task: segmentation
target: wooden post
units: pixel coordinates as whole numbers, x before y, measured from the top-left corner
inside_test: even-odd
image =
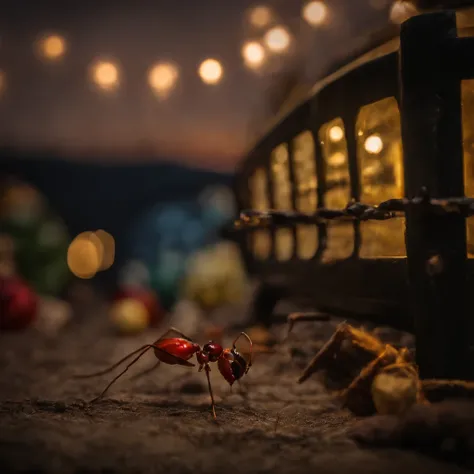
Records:
[[[461,103],[460,82],[453,69],[444,67],[443,46],[456,35],[456,21],[454,11],[415,16],[403,24],[401,30],[400,62],[401,112],[402,133],[405,167],[405,188],[407,197],[415,197],[425,187],[431,197],[455,197],[464,195]],[[407,213],[406,239],[408,263],[408,274],[413,298],[416,344],[416,357],[422,378],[473,378],[474,367],[469,362],[468,314],[466,302],[466,232],[465,219],[459,215],[433,216],[422,206],[413,206]]]

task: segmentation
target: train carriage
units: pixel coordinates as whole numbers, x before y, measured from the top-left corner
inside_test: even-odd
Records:
[[[238,223],[242,252],[249,272],[261,281],[254,303],[254,317],[266,324],[272,323],[272,311],[279,300],[287,297],[300,300],[316,309],[360,316],[416,333],[417,357],[423,375],[473,378],[474,318],[469,316],[468,289],[473,282],[474,262],[474,220],[470,198],[474,198],[474,40],[471,29],[456,27],[456,11],[420,15],[403,23],[400,35],[374,49],[317,83],[306,97],[276,119],[241,164],[236,175],[235,191],[242,218]],[[376,210],[380,204],[394,203],[397,211],[378,218],[350,218],[347,205],[352,201]],[[330,210],[338,210],[341,218],[332,219]]]

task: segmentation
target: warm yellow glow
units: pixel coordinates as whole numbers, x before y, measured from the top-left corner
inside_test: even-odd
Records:
[[[314,213],[317,208],[317,179],[315,157],[315,144],[311,131],[307,130],[299,134],[293,141],[293,165],[296,188],[296,205],[297,209],[303,212]],[[300,259],[311,259],[315,254],[318,247],[318,228],[314,225],[298,225],[296,229],[297,247],[297,254]]]
[[[289,47],[291,40],[290,34],[288,32],[284,27],[280,26],[276,26],[268,31],[265,35],[264,39],[267,46],[270,50],[274,52],[279,53],[286,51]]]
[[[42,38],[39,45],[41,55],[45,58],[49,60],[57,60],[64,56],[66,49],[66,42],[64,38],[58,35],[54,34],[53,35],[49,35]]]
[[[100,241],[102,245],[103,251],[102,259],[99,270],[103,271],[109,269],[113,265],[115,257],[115,241],[112,235],[107,232],[103,230],[98,230],[95,234]]]
[[[269,7],[263,6],[258,6],[253,9],[250,15],[250,20],[251,24],[259,28],[262,28],[268,25],[271,21],[272,17],[272,13]]]
[[[377,154],[381,152],[383,148],[383,142],[380,136],[378,135],[371,135],[365,140],[364,145],[364,147],[366,151],[372,154]]]
[[[341,141],[344,137],[344,133],[343,129],[339,126],[334,126],[329,129],[328,135],[329,133],[329,139],[333,142],[337,142]]]
[[[474,80],[470,79],[461,81],[462,125],[464,158],[464,195],[470,198],[474,197],[474,107]],[[470,217],[466,219],[467,245],[467,254],[470,259],[474,259],[474,217]]]
[[[321,127],[318,133],[319,140],[321,144],[321,151],[324,162],[326,187],[323,198],[325,207],[332,209],[342,209],[351,201],[350,172],[349,168],[348,153],[344,122],[341,118],[335,118]],[[328,223],[326,230],[327,234],[326,247],[322,256],[322,261],[326,263],[349,258],[354,253],[354,226],[352,222],[335,220]],[[338,138],[342,135],[337,141],[333,138]]]
[[[178,72],[177,68],[173,64],[167,63],[161,63],[156,65],[151,69],[149,73],[148,80],[150,86],[154,91],[154,92],[160,96],[164,96],[168,95],[175,86],[178,78]]]
[[[148,326],[150,317],[144,304],[137,300],[130,298],[125,298],[114,303],[110,309],[110,318],[114,326],[120,333],[129,334],[139,333],[145,330]]]
[[[252,68],[258,67],[262,65],[265,59],[265,51],[263,47],[260,43],[255,41],[256,42],[250,42],[246,43],[242,49],[242,54],[244,58],[246,65]]]
[[[223,73],[222,64],[221,66],[220,62],[214,59],[207,59],[200,64],[199,70],[199,74],[203,82],[207,84],[212,84],[210,85],[217,84],[221,80]]]
[[[265,169],[259,167],[250,178],[249,181],[251,207],[256,210],[268,210],[270,206],[268,190],[268,178]],[[271,239],[271,235],[269,231],[265,229],[255,230],[250,236],[250,243],[254,256],[258,259],[263,260],[269,257],[271,250],[272,243]]]
[[[101,88],[105,90],[111,90],[116,88],[119,84],[119,72],[118,68],[114,63],[107,61],[99,61],[93,65],[92,70],[92,78],[95,84]]]
[[[376,205],[389,199],[403,198],[404,194],[403,169],[403,152],[402,148],[400,116],[397,99],[390,97],[362,107],[358,113],[356,122],[357,138],[357,150],[360,190],[360,200],[369,205]],[[405,239],[405,219],[400,217],[382,221],[368,221],[360,224],[361,244],[358,255],[362,258],[398,258],[406,256]]]
[[[328,164],[329,164],[333,167],[339,167],[346,163],[346,157],[345,153],[338,151],[331,155],[327,158]]]
[[[282,143],[275,148],[271,154],[271,168],[273,180],[273,203],[275,208],[279,210],[292,210],[292,186],[290,174],[289,149],[287,143]],[[275,251],[277,260],[284,261],[290,259],[293,253],[293,234],[291,229],[282,228],[276,231],[275,240]]]
[[[92,232],[85,232],[78,235],[71,243],[68,249],[67,256],[67,263],[70,270],[75,276],[84,279],[90,279],[99,271],[102,263],[104,250],[102,243],[98,237]]]
[[[326,4],[322,1],[311,1],[304,6],[302,12],[303,17],[310,25],[314,26],[318,26],[322,24],[326,21],[327,17],[328,11]]]

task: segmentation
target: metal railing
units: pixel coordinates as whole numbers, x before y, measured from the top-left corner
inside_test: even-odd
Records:
[[[294,210],[245,210],[240,213],[239,219],[234,222],[234,229],[239,230],[255,228],[276,227],[286,227],[298,224],[322,224],[334,220],[357,220],[361,221],[376,220],[385,220],[404,216],[407,210],[416,208],[425,213],[439,215],[457,214],[466,217],[474,216],[474,198],[461,197],[449,198],[430,198],[427,192],[423,191],[420,197],[411,198],[390,199],[373,206],[358,202],[352,201],[344,209],[335,209],[319,208],[315,213],[305,213]]]

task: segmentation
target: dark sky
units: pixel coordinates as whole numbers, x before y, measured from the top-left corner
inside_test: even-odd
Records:
[[[387,10],[377,10],[370,3],[385,0],[326,0],[333,14],[328,26],[315,31],[302,22],[300,13],[303,0],[205,0],[49,1],[2,0],[0,11],[0,69],[5,74],[6,86],[0,98],[0,139],[3,144],[27,147],[50,147],[64,152],[64,156],[110,153],[117,160],[142,154],[164,157],[180,156],[181,160],[201,166],[231,168],[252,142],[256,119],[265,115],[266,91],[277,70],[288,66],[297,54],[307,58],[308,74],[313,80],[337,57],[346,54],[371,31],[381,28],[387,23]],[[239,51],[246,40],[257,39],[265,32],[251,28],[248,22],[248,9],[258,5],[270,6],[276,14],[278,23],[288,26],[294,35],[294,47],[283,60],[274,60],[260,76],[245,68]],[[156,100],[147,83],[147,70],[159,60],[173,60],[181,70],[178,86],[166,101]],[[119,62],[122,82],[115,94],[103,94],[92,88],[88,76],[89,66],[99,56]],[[48,30],[64,35],[68,43],[67,55],[59,63],[47,64],[35,57],[33,46],[37,37]],[[217,86],[204,85],[196,74],[199,63],[207,57],[219,58],[224,68],[224,80]]]

